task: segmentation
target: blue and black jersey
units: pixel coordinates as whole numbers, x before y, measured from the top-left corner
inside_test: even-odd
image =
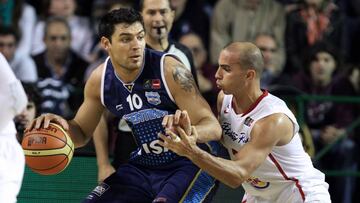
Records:
[[[112,61],[107,58],[102,80],[102,94],[101,96],[102,102],[107,109],[115,115],[126,120],[132,131],[138,146],[138,148],[131,155],[130,162],[146,166],[160,166],[174,161],[178,156],[158,144],[158,133],[164,130],[161,124],[164,116],[170,114],[174,114],[178,108],[175,103],[168,89],[164,76],[164,59],[165,53],[154,51],[149,49],[145,49],[144,60],[143,66],[137,78],[132,83],[124,83],[117,75],[111,62]]]

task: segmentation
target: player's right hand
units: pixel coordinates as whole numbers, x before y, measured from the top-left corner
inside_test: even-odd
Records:
[[[30,131],[33,129],[46,128],[48,128],[50,123],[51,122],[56,123],[60,125],[67,131],[69,130],[69,126],[66,120],[60,116],[56,115],[57,114],[45,113],[47,114],[43,114],[31,121],[27,126],[25,130],[25,132]]]
[[[102,182],[108,177],[116,171],[114,167],[110,164],[106,164],[102,165],[99,165],[98,170],[98,183],[100,184]]]

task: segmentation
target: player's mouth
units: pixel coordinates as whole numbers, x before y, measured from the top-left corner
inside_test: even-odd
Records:
[[[166,26],[155,26],[151,29],[153,29],[153,31],[159,35],[166,33]]]
[[[218,79],[216,82],[216,84],[217,88],[222,89],[222,87]]]
[[[141,55],[133,55],[129,57],[132,59],[137,60],[141,59]]]

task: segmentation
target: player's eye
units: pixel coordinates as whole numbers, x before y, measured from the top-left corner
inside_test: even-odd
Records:
[[[123,37],[125,38],[121,38],[120,41],[124,43],[127,43],[131,41],[131,38],[129,37]]]
[[[136,38],[139,40],[143,40],[144,39],[144,35],[140,34],[142,35],[140,35]]]

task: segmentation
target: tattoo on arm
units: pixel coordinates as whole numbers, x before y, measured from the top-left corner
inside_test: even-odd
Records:
[[[187,71],[185,67],[180,64],[176,64],[173,73],[173,77],[176,83],[178,83],[181,87],[181,88],[187,92],[191,92],[194,89],[196,93],[199,93],[198,89],[195,83],[193,76],[190,71]]]

